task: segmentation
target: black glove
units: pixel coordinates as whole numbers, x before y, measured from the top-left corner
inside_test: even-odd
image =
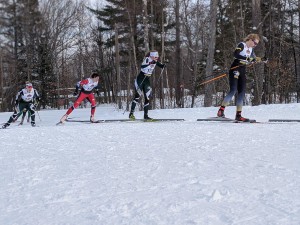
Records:
[[[36,108],[35,104],[31,104],[30,107],[30,109],[34,111]]]
[[[100,93],[98,89],[94,91],[96,92],[94,93],[96,93],[99,98],[100,94]]]
[[[254,59],[249,57],[247,57],[245,61],[241,61],[242,64],[244,64],[248,65],[252,63]]]
[[[260,57],[256,57],[254,60],[254,62],[260,63],[261,61],[262,63],[262,58]]]
[[[40,101],[40,98],[39,97],[35,99],[34,106],[37,107]]]
[[[247,56],[247,61],[251,63],[252,62],[254,61],[254,58],[248,57]]]
[[[75,87],[75,92],[74,90],[73,96],[77,96],[78,94],[79,86],[77,84]]]
[[[268,62],[268,58],[265,56],[261,58],[261,62],[262,61],[266,63]]]

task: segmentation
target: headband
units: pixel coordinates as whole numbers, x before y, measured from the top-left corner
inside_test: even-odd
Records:
[[[159,57],[158,52],[150,52],[150,56],[155,57]]]

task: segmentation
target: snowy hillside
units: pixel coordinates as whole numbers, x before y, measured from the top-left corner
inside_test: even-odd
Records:
[[[155,118],[184,118],[184,122],[132,122],[91,124],[83,123],[66,123],[60,127],[54,125],[67,110],[40,111],[36,119],[38,127],[32,128],[27,122],[22,126],[13,123],[8,129],[1,129],[0,172],[0,224],[7,225],[127,225],[286,225],[300,225],[300,123],[244,124],[212,122],[196,122],[197,118],[204,118],[216,115],[217,108],[208,108],[161,110],[150,111],[149,115]],[[300,119],[300,103],[286,105],[265,105],[254,107],[244,107],[243,116],[262,121],[281,118]],[[128,113],[124,114],[112,106],[98,106],[95,119],[106,119],[127,118]],[[75,119],[88,119],[90,109],[77,109],[70,115]],[[0,113],[0,123],[6,122],[12,113]],[[235,107],[228,107],[224,113],[229,117],[234,117]],[[143,112],[137,112],[136,117],[141,119]]]

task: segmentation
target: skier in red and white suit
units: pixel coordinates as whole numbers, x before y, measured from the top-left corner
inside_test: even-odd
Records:
[[[72,112],[74,109],[78,107],[83,100],[87,98],[88,100],[91,104],[91,112],[90,121],[94,123],[94,116],[96,108],[96,104],[95,97],[93,91],[95,89],[97,94],[99,95],[98,89],[99,75],[98,73],[92,73],[91,77],[87,79],[85,79],[77,83],[76,88],[74,95],[77,95],[79,87],[81,87],[81,90],[75,102],[67,111],[65,115],[61,118],[60,122],[63,123]]]

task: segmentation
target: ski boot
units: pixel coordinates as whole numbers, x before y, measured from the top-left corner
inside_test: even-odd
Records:
[[[152,120],[154,119],[148,116],[149,115],[144,115],[144,120]]]
[[[60,119],[60,123],[65,123],[63,122],[67,119],[68,115],[66,114]]]
[[[135,120],[136,119],[133,113],[134,112],[130,112],[129,117],[130,120]]]
[[[90,117],[90,121],[91,123],[95,122],[94,115],[91,115]]]
[[[217,116],[218,117],[225,118],[224,109],[226,108],[221,106],[218,111]]]
[[[241,114],[237,114],[235,118],[236,121],[239,122],[250,122],[250,119],[242,117]]]
[[[37,126],[36,125],[36,124],[33,120],[31,123],[32,128],[33,127]]]
[[[2,127],[2,129],[4,129],[8,127],[9,125],[10,127],[10,123],[5,123]]]

